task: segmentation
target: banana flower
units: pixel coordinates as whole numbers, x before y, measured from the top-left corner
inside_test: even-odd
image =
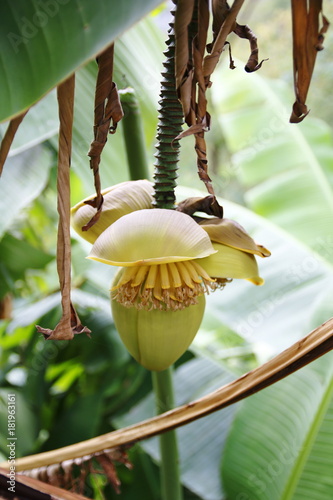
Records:
[[[109,265],[121,267],[111,287],[111,301],[114,320],[120,334],[130,353],[144,366],[153,370],[163,370],[175,361],[190,345],[201,323],[205,306],[204,295],[224,286],[233,279],[246,279],[256,285],[263,284],[254,255],[265,257],[270,255],[269,251],[255,242],[237,222],[226,219],[203,219],[198,223],[189,215],[175,210],[161,209],[152,209],[151,185],[146,181],[131,181],[117,186],[105,193],[102,213],[89,238],[93,244],[89,258]],[[87,234],[80,229],[92,215],[83,201],[72,209],[73,227],[88,240]]]

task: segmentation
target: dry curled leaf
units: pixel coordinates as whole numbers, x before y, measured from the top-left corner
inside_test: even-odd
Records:
[[[323,49],[324,34],[327,30],[329,25],[328,21],[322,13],[322,0],[312,0],[308,3],[307,0],[292,0],[292,20],[293,42],[293,62],[294,84],[295,94],[296,100],[293,107],[290,119],[290,123],[298,123],[302,121],[309,112],[306,104],[306,100],[311,80],[318,51]],[[322,17],[322,26],[319,30],[319,24],[320,14]]]
[[[261,68],[263,62],[268,59],[264,59],[259,63],[258,57],[259,51],[257,43],[257,37],[253,32],[248,25],[239,25],[237,22],[234,31],[234,33],[241,38],[245,38],[245,39],[249,40],[250,44],[251,53],[249,58],[245,66],[245,71],[249,72],[254,72]]]
[[[121,483],[117,475],[116,464],[122,464],[129,469],[133,468],[124,447],[113,449],[106,449],[101,452],[81,456],[68,460],[46,466],[29,469],[24,471],[24,474],[30,478],[44,482],[50,485],[72,491],[76,494],[84,494],[87,478],[90,474],[97,475],[104,474],[115,491],[119,495]]]
[[[75,77],[73,75],[57,87],[57,91],[59,110],[60,127],[59,132],[58,173],[57,181],[58,201],[58,211],[59,215],[57,249],[57,270],[59,278],[61,297],[62,315],[61,319],[54,330],[37,326],[37,331],[43,334],[46,340],[71,340],[75,334],[84,333],[90,334],[90,330],[82,325],[72,304],[70,296],[71,292],[71,253],[70,230],[70,170],[72,137],[73,117],[74,97]]]
[[[98,71],[95,94],[94,123],[94,139],[91,144],[88,154],[90,157],[90,166],[93,171],[96,194],[95,199],[88,202],[97,210],[92,219],[81,229],[85,231],[89,229],[92,225],[96,223],[100,215],[103,203],[103,198],[101,192],[101,185],[99,171],[99,167],[101,159],[101,154],[108,138],[108,134],[116,131],[117,125],[123,116],[123,112],[116,84],[113,81],[113,69],[114,43],[97,57]]]
[[[188,198],[179,203],[176,210],[187,214],[191,216],[196,212],[202,212],[208,215],[212,215],[221,219],[223,216],[223,208],[216,202],[216,198],[211,195],[202,198],[200,197],[194,197]]]

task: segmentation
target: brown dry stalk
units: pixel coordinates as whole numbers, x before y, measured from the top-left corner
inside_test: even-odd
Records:
[[[94,139],[91,144],[88,154],[90,157],[90,166],[93,171],[96,197],[88,203],[98,210],[93,217],[82,229],[84,231],[89,229],[99,218],[103,202],[103,197],[101,193],[101,185],[99,171],[99,167],[101,159],[101,154],[106,143],[109,132],[114,133],[117,127],[117,123],[122,119],[123,113],[116,85],[113,81],[113,71],[114,43],[97,57],[98,71],[95,94],[94,123]],[[110,126],[112,119],[112,128]]]
[[[290,122],[295,123],[301,122],[309,112],[306,104],[306,100],[314,68],[317,52],[323,49],[324,33],[327,31],[329,24],[328,20],[322,15],[323,25],[319,31],[319,17],[322,12],[322,0],[292,0],[292,21],[293,43],[293,59],[294,87],[296,100],[293,106]]]
[[[14,498],[23,500],[89,500],[88,498],[79,494],[71,492],[30,477],[20,474],[16,474],[15,481],[15,495],[11,497],[8,488],[8,470],[0,468],[0,498]]]
[[[9,124],[0,146],[0,176],[1,176],[3,169],[4,164],[6,160],[12,143],[19,126],[27,113],[29,109],[28,109],[11,120]]]
[[[199,399],[137,424],[72,445],[55,450],[19,459],[16,462],[17,471],[30,469],[61,462],[105,450],[132,444],[186,424],[237,402],[277,382],[328,352],[333,348],[333,317],[315,329],[309,334],[278,355],[264,364],[240,377],[234,381]],[[9,467],[7,463],[2,463],[0,466]]]
[[[37,331],[43,334],[46,339],[59,340],[68,340],[73,338],[74,334],[85,332],[89,334],[90,330],[82,325],[72,304],[70,296],[71,290],[71,255],[70,232],[70,172],[71,154],[74,100],[75,76],[73,75],[57,87],[60,125],[59,134],[58,171],[57,183],[58,199],[58,210],[59,216],[57,250],[57,270],[59,278],[61,296],[62,316],[60,321],[57,325],[54,330],[37,326]]]

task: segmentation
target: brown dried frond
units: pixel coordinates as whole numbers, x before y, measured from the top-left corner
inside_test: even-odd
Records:
[[[95,94],[94,123],[94,139],[91,144],[88,154],[90,157],[90,166],[93,171],[96,193],[96,197],[88,203],[98,210],[93,217],[81,230],[87,231],[93,224],[95,224],[99,218],[103,202],[103,197],[101,193],[101,185],[99,171],[99,166],[101,159],[101,154],[106,143],[109,133],[115,133],[118,122],[123,118],[123,112],[116,84],[113,81],[113,68],[114,44],[112,44],[97,57],[98,71]]]
[[[322,0],[313,0],[309,2],[306,0],[292,0],[292,20],[293,42],[293,60],[294,88],[296,100],[293,107],[290,119],[290,123],[298,123],[302,121],[309,112],[306,104],[306,100],[313,72],[318,51],[323,49],[324,36],[330,24],[322,12]],[[322,18],[322,27],[319,29],[319,23],[320,15]]]
[[[35,468],[24,471],[24,474],[30,477],[57,487],[82,495],[85,491],[87,478],[92,474],[102,474],[106,476],[109,482],[117,493],[120,493],[120,488],[121,484],[117,474],[116,464],[122,464],[131,469],[132,465],[128,458],[124,448],[118,448],[114,449],[106,449],[100,452],[64,461],[58,464],[53,464],[46,467]]]

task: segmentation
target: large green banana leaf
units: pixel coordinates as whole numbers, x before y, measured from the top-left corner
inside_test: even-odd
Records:
[[[128,0],[124,1],[108,0],[48,0],[41,2],[34,0],[18,0],[14,2],[3,0],[0,5],[0,43],[1,47],[0,108],[0,122],[8,119],[34,104],[45,94],[79,67],[93,58],[127,29],[159,4],[161,0]]]
[[[229,500],[243,499],[248,500],[330,500],[333,496],[333,481],[332,477],[333,459],[333,358],[331,352],[324,357],[295,374],[260,393],[249,398],[244,402],[234,421],[225,445],[222,464],[222,474],[226,495]]]
[[[245,188],[245,200],[250,208],[271,220],[332,261],[333,257],[332,247],[333,189],[333,138],[331,128],[320,120],[315,118],[315,109],[302,123],[297,125],[288,123],[292,93],[283,82],[265,79],[258,73],[251,75],[242,74],[238,68],[232,72],[222,65],[217,74],[212,88],[215,107],[231,156],[231,168]],[[219,84],[222,80],[223,92]],[[229,186],[225,186],[226,193]]]

